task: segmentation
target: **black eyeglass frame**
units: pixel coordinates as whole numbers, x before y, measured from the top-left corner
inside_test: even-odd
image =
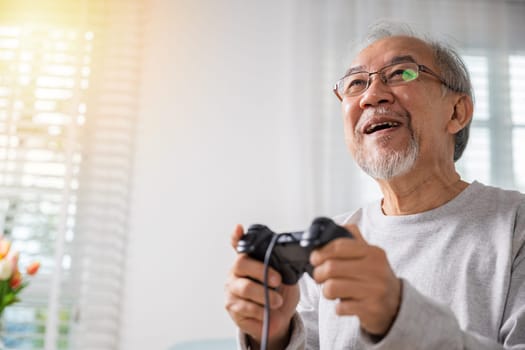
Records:
[[[417,71],[418,75],[415,79],[403,82],[399,82],[400,85],[409,83],[415,80],[419,77],[419,72],[426,73],[434,77],[440,81],[443,85],[453,91],[458,91],[449,84],[439,75],[426,66],[415,62],[397,62],[385,66],[378,70],[374,72],[361,71],[353,72],[344,76],[337,81],[333,87],[333,91],[339,100],[342,101],[344,97],[340,95],[338,89],[339,84],[346,78],[351,75],[362,73],[367,73],[368,75],[367,84],[365,88],[357,93],[349,96],[358,96],[366,91],[370,87],[371,83],[371,79],[372,75],[378,74],[382,82],[386,85],[386,79],[383,73],[385,69],[404,63],[411,63],[418,67]]]

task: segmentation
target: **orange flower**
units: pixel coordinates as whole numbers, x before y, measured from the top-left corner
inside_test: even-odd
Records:
[[[18,271],[16,271],[12,277],[10,281],[10,287],[14,289],[18,288],[21,285],[22,281],[22,274]]]
[[[39,269],[40,267],[40,262],[32,262],[26,269],[27,274],[31,275],[35,275]]]
[[[26,276],[36,274],[40,266],[40,262],[32,262],[26,269],[26,274],[21,273],[18,268],[19,256],[19,252],[12,250],[10,241],[8,240],[0,234],[0,316],[4,309],[12,304],[20,301],[18,294],[29,284],[25,280]]]

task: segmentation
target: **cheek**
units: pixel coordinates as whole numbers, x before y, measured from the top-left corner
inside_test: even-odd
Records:
[[[355,127],[358,119],[359,110],[355,108],[355,104],[347,103],[343,103],[342,107],[343,121],[343,125],[344,131],[345,141],[350,150],[353,150],[353,145],[355,137],[354,132]]]
[[[426,96],[422,96],[419,100],[413,100],[411,104],[410,102],[405,105],[411,117],[410,120],[412,133],[422,149],[436,150],[444,139],[443,137],[446,133],[446,127],[445,118],[446,112],[442,107],[442,103],[435,103],[440,100],[432,100]]]
[[[342,110],[343,120],[345,132],[346,133],[350,131],[353,133],[353,130],[357,122],[357,112],[354,104],[346,102],[343,102],[342,106]]]
[[[405,92],[401,94],[400,97],[403,101],[409,101],[410,99],[409,95]]]
[[[343,102],[342,103],[342,111],[344,115],[349,115],[347,114],[351,113],[352,108],[353,104],[350,103],[345,101]]]

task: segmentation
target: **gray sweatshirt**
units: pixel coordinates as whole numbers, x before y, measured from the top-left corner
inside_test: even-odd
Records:
[[[336,218],[339,223],[356,223],[367,241],[384,249],[395,273],[402,279],[403,289],[401,305],[396,319],[388,334],[379,343],[375,343],[360,330],[358,318],[353,316],[338,316],[335,312],[335,302],[322,297],[322,286],[318,285],[306,274],[300,279],[301,298],[294,317],[292,338],[287,349],[319,349],[326,350],[349,349],[403,350],[412,349],[525,349],[525,195],[518,192],[501,190],[474,182],[455,198],[441,207],[418,214],[402,216],[385,216],[378,201],[350,215],[343,215]],[[241,348],[246,348],[244,337],[240,337]]]

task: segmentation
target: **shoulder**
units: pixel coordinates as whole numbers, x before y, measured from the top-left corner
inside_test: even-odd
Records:
[[[494,195],[498,197],[512,198],[517,199],[525,200],[525,194],[520,192],[516,190],[506,189],[485,184],[475,181],[468,187],[471,187],[474,194],[475,193],[489,195]]]
[[[525,209],[525,194],[515,190],[511,190],[487,185],[477,182],[473,182],[467,190],[468,194],[464,199],[472,204],[471,205],[482,207],[489,207],[493,210],[514,211],[517,213]]]
[[[515,258],[519,254],[525,254],[523,247],[525,246],[525,194],[518,191],[505,189],[481,184],[475,182],[470,186],[473,186],[478,199],[486,206],[492,209],[486,212],[493,220],[504,219],[508,222],[512,231],[512,253]],[[479,203],[476,205],[484,205]]]

